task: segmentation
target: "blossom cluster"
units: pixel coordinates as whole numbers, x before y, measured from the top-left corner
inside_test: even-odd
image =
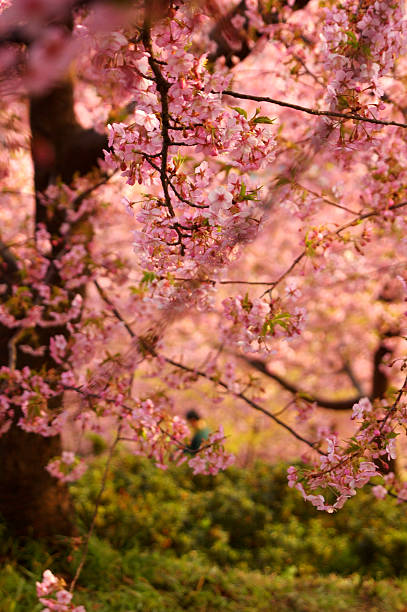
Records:
[[[63,482],[72,482],[80,478],[86,471],[87,467],[84,461],[75,456],[73,452],[67,451],[63,451],[61,457],[56,457],[46,465],[46,469],[51,475]]]
[[[207,453],[196,453],[195,456],[188,460],[188,464],[193,470],[193,474],[203,474],[214,475],[218,473],[219,471],[224,470],[234,463],[234,457],[231,453],[226,453],[222,443],[224,442],[225,436],[222,426],[220,426],[219,430],[211,434],[205,444]],[[180,462],[180,464],[183,460],[183,457]]]
[[[175,18],[151,29],[150,37],[135,46],[125,38],[121,40],[122,68],[115,67],[115,72],[128,73],[129,69],[143,77],[134,83],[134,98],[138,106],[125,123],[111,123],[109,140],[110,151],[106,153],[106,160],[111,169],[119,169],[129,185],[141,184],[148,189],[141,207],[127,197],[124,201],[126,208],[135,216],[134,245],[141,266],[161,277],[170,274],[180,279],[206,278],[236,258],[240,244],[253,239],[259,227],[258,202],[259,186],[248,173],[264,168],[273,161],[276,143],[270,125],[272,121],[256,112],[250,118],[244,109],[225,106],[222,94],[229,82],[220,74],[211,74],[207,68],[205,55],[198,56],[186,51],[194,25],[186,10],[179,9]],[[167,305],[172,296],[163,282],[163,304]],[[159,282],[155,289],[155,300],[159,301],[161,287]],[[219,170],[227,167],[228,171],[221,181]],[[177,283],[173,293],[180,289]]]
[[[378,112],[386,107],[380,100],[383,95],[383,77],[391,73],[397,58],[405,51],[407,42],[407,23],[403,14],[402,3],[385,0],[370,2],[364,11],[355,0],[348,0],[340,5],[327,9],[325,23],[321,34],[322,52],[325,57],[325,68],[332,76],[328,85],[326,98],[333,110],[348,110],[376,118]],[[366,124],[353,133],[352,139],[363,139],[363,132],[371,133],[373,129],[377,130],[377,126]]]
[[[18,425],[27,432],[36,433],[46,437],[56,435],[61,432],[68,415],[62,411],[53,410],[48,406],[48,402],[60,393],[55,386],[36,373],[25,367],[21,370],[11,369],[4,366],[0,369],[0,412],[1,426],[0,430],[2,434],[6,433],[14,420],[16,411],[19,416]]]
[[[295,487],[302,495],[305,501],[308,501],[319,510],[332,513],[343,507],[347,500],[356,494],[356,489],[364,487],[370,480],[373,476],[380,476],[380,472],[374,462],[362,461],[356,465],[343,460],[343,457],[332,451],[328,451],[326,460],[322,461],[318,471],[303,476],[307,483],[307,488],[305,488],[297,469],[293,465],[288,470],[288,483],[290,487]],[[327,503],[324,495],[311,493],[318,488],[323,488],[334,489],[338,492],[333,503]],[[327,443],[333,446],[336,443],[332,438]]]
[[[348,499],[356,494],[356,489],[364,487],[374,477],[384,477],[386,485],[394,485],[394,476],[389,478],[389,462],[396,459],[396,439],[398,435],[395,431],[397,423],[405,427],[405,405],[396,401],[391,407],[383,400],[374,407],[368,398],[363,398],[353,406],[351,418],[359,423],[358,429],[347,444],[341,445],[336,435],[330,435],[325,439],[327,451],[322,451],[319,460],[315,462],[315,467],[300,470],[292,466],[288,469],[289,486],[298,489],[306,501],[310,501],[317,509],[332,512],[341,508]],[[381,485],[374,485],[372,494],[382,499],[387,493],[387,489]],[[333,503],[327,503],[325,496],[320,493],[315,495],[315,489],[335,492]]]
[[[277,299],[256,298],[252,300],[246,295],[226,298],[223,302],[223,317],[221,326],[222,338],[230,344],[234,344],[246,352],[258,352],[266,354],[271,351],[267,341],[284,337],[288,338],[300,334],[305,318],[305,313],[301,308],[295,307],[291,313],[285,309],[281,300]]]
[[[291,130],[287,137],[261,109],[235,107],[227,93],[233,77],[194,47],[200,28],[208,19],[203,8],[189,2],[147,18],[137,2],[124,19],[107,3],[82,7],[74,16],[73,33],[56,23],[71,8],[72,0],[15,0],[2,15],[2,33],[15,21],[31,39],[23,70],[12,73],[21,87],[38,96],[60,79],[76,55],[82,90],[89,84],[96,99],[98,129],[107,124],[108,146],[102,166],[105,176],[118,181],[109,196],[123,201],[133,233],[135,257],[126,261],[115,254],[119,243],[110,212],[99,226],[96,199],[85,194],[94,187],[87,179],[60,186],[58,179],[37,197],[49,215],[63,220],[56,234],[41,223],[34,228],[33,239],[21,240],[20,229],[10,242],[15,260],[11,280],[0,284],[0,320],[10,363],[0,369],[0,434],[5,434],[14,420],[23,430],[46,436],[60,435],[68,417],[61,398],[66,391],[77,397],[76,425],[99,432],[103,418],[118,428],[118,436],[135,453],[151,457],[159,468],[187,461],[195,473],[214,474],[233,462],[223,445],[225,435],[220,427],[192,458],[187,449],[188,429],[165,392],[135,393],[131,375],[142,361],[154,362],[155,371],[168,386],[191,387],[198,377],[193,368],[179,367],[179,378],[167,376],[159,345],[161,330],[183,312],[209,310],[222,316],[217,343],[268,356],[280,338],[297,341],[307,322],[297,281],[277,268],[288,261],[277,247],[268,271],[285,282],[284,298],[271,280],[261,297],[227,296],[216,311],[217,281],[265,225],[264,218],[272,213],[276,184],[296,222],[317,214],[325,200],[297,185],[292,177],[308,171],[307,181],[318,175],[319,186],[343,182],[331,159],[315,149],[301,165],[292,150],[306,158],[301,121],[287,120]],[[327,10],[322,33],[322,52],[328,87],[326,100],[332,110],[356,112],[366,118],[383,110],[383,78],[390,74],[406,43],[406,24],[400,4],[383,1],[361,3],[350,0]],[[335,511],[374,477],[379,477],[396,457],[396,437],[407,421],[404,402],[363,399],[353,406],[352,417],[358,428],[350,442],[341,446],[335,435],[328,436],[318,447],[321,457],[310,470],[289,469],[289,483],[320,510]],[[377,226],[391,225],[393,236],[403,234],[405,221],[394,212],[405,201],[405,144],[395,129],[386,143],[381,137],[356,161],[366,164],[358,203],[377,214]],[[320,260],[331,257],[332,282],[349,281],[334,257],[345,244],[353,243],[359,255],[373,233],[365,229],[358,238],[340,238],[337,222],[319,218],[305,233],[305,256],[312,257],[317,280],[312,275],[303,283],[315,312],[326,296],[320,285],[316,299],[311,285],[329,283]],[[46,573],[37,590],[48,610],[73,610],[70,596],[51,573]],[[48,473],[66,483],[82,475],[85,463],[67,450],[47,464]],[[240,378],[231,364],[216,372],[214,362],[206,365],[207,378],[242,396]],[[268,30],[254,2],[248,2],[245,14],[233,16],[233,27],[250,36],[250,30]],[[401,499],[407,498],[406,488],[386,476],[371,490],[380,499],[392,488]],[[287,22],[281,35],[290,51],[308,38]],[[0,69],[4,72],[22,63],[13,46],[0,56]],[[299,396],[295,402],[298,422],[306,421],[314,405]],[[104,312],[95,300],[84,300],[85,288],[97,279],[100,300],[106,302]],[[365,123],[353,131],[349,140],[360,145],[374,128]],[[344,315],[333,306],[334,295],[324,314],[334,328]],[[305,70],[306,79],[322,80],[307,67],[307,52],[294,61]],[[297,231],[289,213],[281,251]],[[122,298],[124,314],[104,293],[104,285]],[[131,334],[134,351],[121,350],[125,330]],[[399,242],[387,249],[393,260],[405,252]],[[105,246],[95,253],[94,234],[98,233]],[[326,338],[319,344],[315,352],[324,356]],[[155,327],[157,308],[162,318],[158,332]],[[264,197],[263,177],[272,185]],[[350,296],[345,307],[351,311],[356,301]],[[335,490],[333,501],[320,492]],[[292,272],[302,256],[284,269]],[[137,328],[148,329],[145,343]],[[365,220],[362,212],[349,227]],[[305,342],[309,348],[311,332],[308,328]],[[133,268],[142,274],[134,283]]]
[[[85,607],[81,605],[76,607],[72,602],[73,594],[65,589],[66,584],[64,580],[56,576],[48,569],[43,572],[42,581],[36,583],[37,596],[41,604],[46,607],[41,612],[86,612]]]

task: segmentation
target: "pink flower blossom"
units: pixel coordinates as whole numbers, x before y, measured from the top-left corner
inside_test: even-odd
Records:
[[[386,497],[387,493],[387,489],[381,485],[377,485],[373,487],[372,488],[372,492],[374,496],[378,499],[383,499]]]

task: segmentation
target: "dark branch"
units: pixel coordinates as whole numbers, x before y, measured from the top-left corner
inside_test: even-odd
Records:
[[[316,396],[303,390],[280,376],[268,370],[266,366],[266,363],[261,360],[241,356],[244,361],[259,371],[275,381],[286,390],[296,395],[303,395],[311,401],[317,403],[320,407],[328,409],[340,411],[352,409],[353,405],[361,399],[360,395],[344,400],[330,400]]]
[[[388,376],[386,372],[382,370],[383,359],[392,353],[392,349],[387,347],[384,340],[382,340],[379,345],[374,354],[373,361],[372,388],[372,398],[383,398],[385,395],[389,385]],[[394,337],[399,335],[399,333],[392,333],[388,332],[387,337]]]
[[[363,388],[360,382],[357,378],[350,363],[345,360],[343,367],[343,372],[347,375],[349,379],[352,383],[354,387],[358,392],[361,396],[365,396],[364,391],[363,393]]]
[[[394,121],[379,120],[372,117],[368,117],[354,113],[343,113],[332,111],[312,109],[310,108],[271,98],[267,96],[259,96],[235,92],[230,90],[225,90],[219,93],[235,98],[251,100],[260,102],[264,102],[292,109],[316,116],[330,117],[334,118],[366,122],[378,125],[389,126],[394,126],[403,128],[407,128],[407,124]]]

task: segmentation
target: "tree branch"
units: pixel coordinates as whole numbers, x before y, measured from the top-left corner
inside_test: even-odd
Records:
[[[355,375],[351,365],[347,360],[344,360],[343,368],[343,372],[347,374],[348,377],[352,383],[354,387],[358,392],[361,396],[365,396],[363,389],[361,384]]]
[[[303,251],[297,256],[286,270],[274,281],[269,283],[271,288],[266,290],[262,295],[261,298],[268,293],[271,293],[273,289],[283,281],[302,260],[307,255],[307,250],[303,248]],[[383,210],[376,210],[361,214],[357,217],[339,227],[334,233],[334,234],[339,236],[344,230],[357,225],[362,221],[366,219],[375,217],[383,214]],[[400,203],[389,206],[387,210],[391,211],[399,209],[407,206],[407,202],[402,202]]]
[[[390,355],[393,351],[385,345],[384,338],[380,343],[374,354],[373,361],[372,386],[371,394],[373,398],[383,398],[388,388],[388,377],[386,372],[382,370],[383,359],[386,355]],[[395,337],[399,335],[399,333],[394,333],[390,332],[384,337]]]
[[[88,551],[90,539],[93,533],[96,522],[98,512],[106,485],[115,449],[120,440],[120,436],[122,425],[119,423],[115,438],[110,448],[103,472],[101,484],[95,503],[95,505],[91,521],[88,531],[85,537],[81,555],[81,558],[70,586],[69,590],[71,593],[74,591],[77,581],[79,578],[85,563]]]
[[[267,370],[266,363],[259,359],[249,358],[244,356],[240,356],[246,363],[275,381],[286,390],[296,395],[304,395],[312,402],[317,403],[320,407],[331,410],[342,411],[351,410],[354,404],[358,402],[363,397],[359,395],[345,400],[331,400],[319,397],[303,390],[279,375]]]
[[[407,124],[394,121],[389,121],[366,117],[355,113],[343,113],[325,110],[317,110],[264,96],[259,96],[235,92],[231,90],[224,90],[221,92],[214,92],[236,98],[268,103],[288,108],[316,116],[322,116],[343,119],[353,119],[351,120],[366,122],[378,125],[400,127],[405,129],[407,128]]]

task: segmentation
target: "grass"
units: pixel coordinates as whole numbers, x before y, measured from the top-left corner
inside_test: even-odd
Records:
[[[159,471],[146,461],[126,456],[117,456],[99,512],[95,535],[91,539],[87,560],[75,592],[75,605],[84,604],[88,612],[193,612],[309,612],[330,611],[407,612],[407,521],[404,508],[389,500],[377,502],[366,492],[335,516],[325,515],[304,504],[298,495],[286,487],[285,467],[258,464],[251,470],[232,469],[214,478],[194,477],[186,470]],[[35,583],[47,567],[70,582],[79,559],[80,550],[77,544],[51,551],[42,543],[34,540],[15,540],[0,524],[0,612],[40,612],[43,608],[36,598]],[[78,526],[85,533],[98,489],[103,461],[99,458],[84,478],[71,489],[76,504]]]
[[[407,581],[398,579],[376,580],[355,575],[346,577],[322,576],[296,577],[289,570],[281,575],[227,568],[203,563],[198,553],[178,559],[165,555],[129,552],[122,556],[117,552],[107,551],[105,543],[93,539],[87,568],[75,595],[75,603],[85,605],[88,612],[177,612],[185,611],[204,612],[226,611],[235,612],[318,612],[325,610],[336,612],[351,610],[355,612],[393,612],[407,610]],[[0,572],[0,611],[5,612],[39,612],[42,608],[35,596],[35,574],[9,562]]]

